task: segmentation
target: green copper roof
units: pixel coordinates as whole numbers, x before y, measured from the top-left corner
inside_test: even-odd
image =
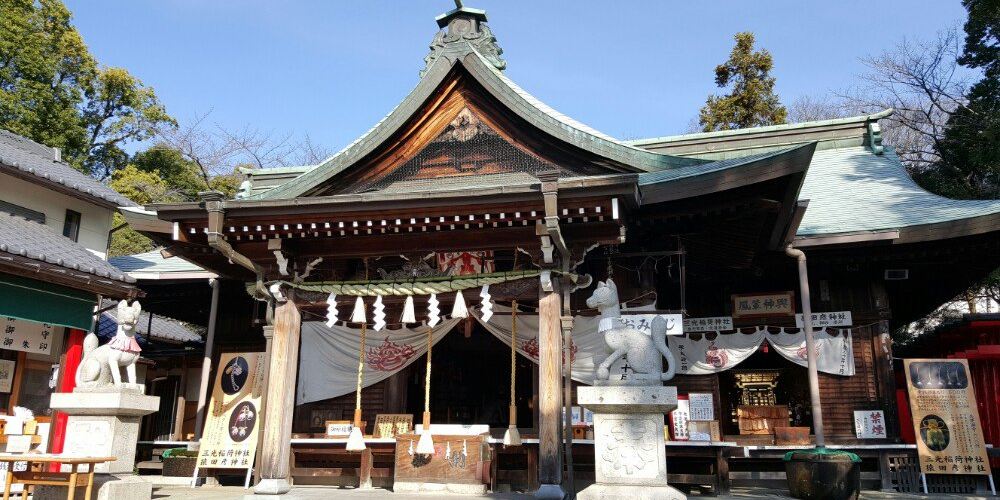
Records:
[[[266,192],[250,194],[249,199],[283,199],[301,196],[310,189],[333,178],[379,146],[412,116],[445,78],[455,65],[460,65],[492,94],[512,111],[539,129],[578,148],[627,166],[639,173],[700,164],[708,161],[656,153],[625,144],[580,123],[548,107],[516,85],[476,50],[470,46],[464,57],[456,59],[440,58],[433,62],[414,90],[382,120],[358,139],[307,173]]]
[[[932,194],[917,185],[910,177],[892,149],[886,148],[884,154],[878,156],[865,147],[819,150],[814,155],[799,197],[810,202],[797,233],[800,237],[898,229],[919,225],[940,223],[991,215],[1000,219],[1000,200],[955,200]]]

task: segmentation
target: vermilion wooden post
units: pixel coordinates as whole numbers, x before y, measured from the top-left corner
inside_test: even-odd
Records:
[[[82,358],[82,345],[86,332],[76,329],[69,329],[67,340],[64,365],[59,368],[62,374],[60,386],[56,388],[58,392],[72,392],[75,387],[75,375]],[[56,412],[53,421],[52,440],[50,444],[50,452],[55,454],[63,452],[68,415],[61,412]],[[59,464],[50,464],[50,471],[55,472],[59,470]]]

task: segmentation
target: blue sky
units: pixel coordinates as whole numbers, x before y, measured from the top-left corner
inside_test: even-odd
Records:
[[[613,136],[626,139],[683,133],[709,93],[714,92],[713,69],[729,55],[733,33],[746,30],[757,33],[758,44],[774,54],[778,93],[785,104],[802,95],[818,96],[849,86],[864,69],[858,59],[890,48],[905,38],[931,37],[938,30],[961,25],[966,15],[958,0],[856,1],[593,1],[465,0],[467,6],[487,9],[490,25],[503,48],[510,78],[555,109]],[[211,110],[210,120],[232,130],[250,126],[280,134],[309,135],[314,142],[336,151],[360,135],[396,105],[415,86],[429,43],[437,29],[433,17],[455,6],[451,0],[289,1],[240,0],[187,0],[155,1],[66,0],[78,29],[101,64],[124,67],[155,89],[170,113],[182,121]]]

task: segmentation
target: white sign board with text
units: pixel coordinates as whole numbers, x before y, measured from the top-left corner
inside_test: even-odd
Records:
[[[3,328],[3,333],[0,339],[0,348],[17,351],[47,355],[51,353],[51,349],[54,326],[49,324],[24,320],[6,316],[0,316],[0,322]]]

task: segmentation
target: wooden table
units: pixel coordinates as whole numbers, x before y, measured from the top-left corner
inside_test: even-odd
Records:
[[[46,454],[0,454],[0,463],[8,463],[8,472],[4,489],[3,500],[9,500],[11,486],[16,483],[25,485],[22,495],[23,500],[27,500],[28,490],[27,486],[36,485],[67,486],[67,500],[74,500],[77,487],[86,485],[85,500],[90,500],[92,494],[95,465],[116,460],[116,457],[87,457]],[[59,463],[71,465],[71,472],[47,472],[42,470],[36,471],[30,470],[33,464],[47,465],[53,463]],[[29,470],[17,472],[13,471],[15,462],[28,462]],[[78,472],[79,465],[88,465],[88,470],[84,472]]]

